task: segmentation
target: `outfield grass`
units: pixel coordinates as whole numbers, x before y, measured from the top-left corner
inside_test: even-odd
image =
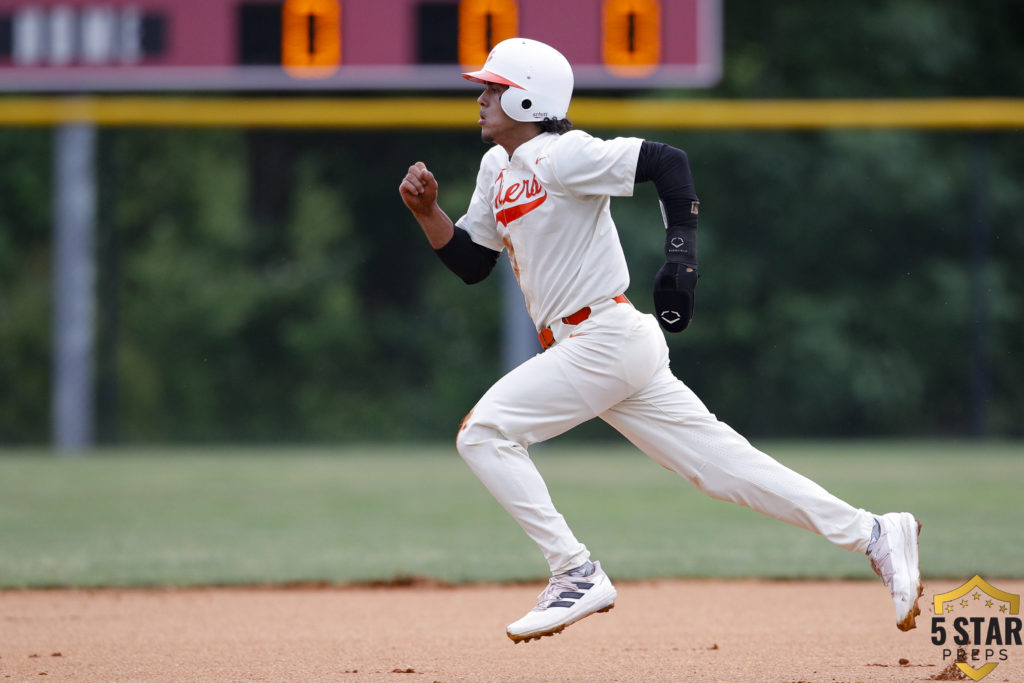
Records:
[[[43,451],[0,450],[0,587],[178,585],[373,581],[420,575],[455,582],[537,579],[548,570],[538,551],[466,468],[451,447],[348,446],[336,448],[227,448],[120,449],[64,459]],[[873,576],[864,557],[835,548],[819,537],[731,504],[712,500],[628,446],[594,447],[554,443],[535,450],[534,456],[561,510],[581,539],[617,578],[692,576],[795,578]],[[987,578],[1024,576],[1024,520],[1021,491],[1024,480],[1024,443],[767,442],[757,445],[853,504],[877,512],[911,509],[923,520],[922,570],[929,577],[967,578],[978,572]]]

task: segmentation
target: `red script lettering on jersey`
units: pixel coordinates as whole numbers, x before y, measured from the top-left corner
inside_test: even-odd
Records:
[[[511,222],[522,217],[542,204],[547,199],[547,192],[534,175],[530,180],[519,181],[506,187],[504,183],[504,170],[496,180],[497,188],[494,201],[495,215],[497,221],[506,226]],[[527,199],[525,203],[513,204],[522,199]]]

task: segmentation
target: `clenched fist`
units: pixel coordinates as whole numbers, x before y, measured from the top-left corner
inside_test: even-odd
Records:
[[[409,168],[408,172],[400,184],[399,189],[402,199],[411,212],[417,215],[425,215],[432,210],[437,201],[438,191],[438,184],[433,174],[423,162],[417,162]]]

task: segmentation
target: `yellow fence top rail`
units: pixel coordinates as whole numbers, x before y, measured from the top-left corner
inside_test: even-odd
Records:
[[[46,126],[83,122],[104,126],[243,127],[386,129],[472,128],[476,125],[478,106],[472,97],[312,97],[290,98],[129,97],[34,97],[0,96],[0,126]],[[909,128],[914,129],[1024,129],[1024,99],[924,99],[722,100],[618,99],[580,96],[574,99],[568,116],[581,128],[731,129]]]

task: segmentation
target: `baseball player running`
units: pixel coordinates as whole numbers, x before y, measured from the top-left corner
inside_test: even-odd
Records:
[[[690,323],[698,278],[696,236],[699,203],[685,152],[660,143],[628,137],[603,140],[574,129],[566,118],[573,88],[573,71],[564,56],[547,44],[515,37],[495,45],[481,70],[462,74],[485,88],[477,100],[482,139],[494,145],[484,154],[467,212],[455,224],[438,205],[438,181],[423,162],[415,162],[399,185],[400,194],[442,262],[470,285],[487,277],[503,249],[507,253],[544,350],[497,381],[462,421],[457,436],[457,451],[479,479],[543,552],[553,575],[533,609],[507,627],[507,636],[517,643],[554,634],[586,616],[612,609],[617,593],[609,577],[559,513],[527,451],[531,445],[556,436],[591,418],[600,417],[652,458],[716,499],[731,501],[821,535],[844,549],[865,553],[891,594],[900,630],[914,629],[921,587],[918,557],[919,522],[909,513],[872,514],[847,503],[766,455],[713,415],[669,367],[668,348],[660,328],[679,333]],[[630,196],[638,182],[654,182],[665,221],[665,263],[656,275],[653,288],[655,315],[641,313],[624,296],[629,283],[626,263],[610,211],[611,196]]]

